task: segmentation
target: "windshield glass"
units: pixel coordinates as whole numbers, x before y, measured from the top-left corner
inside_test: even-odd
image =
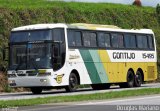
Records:
[[[65,37],[64,28],[56,28],[54,29],[50,29],[36,30],[16,31],[11,33],[9,47],[10,47],[9,54],[10,54],[9,57],[10,58],[9,63],[9,70],[17,70],[36,69],[34,70],[41,69],[50,69],[57,70],[61,68],[64,64],[65,63],[66,49]]]
[[[52,40],[52,36],[51,35],[52,33],[51,32],[53,31],[49,30],[31,30],[33,31],[27,30],[29,31],[24,31],[12,32],[10,38],[10,42],[20,42],[33,41],[37,41],[48,40]]]
[[[26,45],[12,45],[10,48],[10,64],[9,69],[14,69],[14,70],[19,67],[21,69],[25,69],[26,67],[26,59],[27,61],[26,54]]]
[[[9,69],[14,70],[18,70],[33,69],[37,69],[35,70],[39,69],[50,68],[52,67],[51,60],[51,43],[28,43],[30,44],[22,45],[12,45],[10,48],[11,53],[10,54],[10,65]]]

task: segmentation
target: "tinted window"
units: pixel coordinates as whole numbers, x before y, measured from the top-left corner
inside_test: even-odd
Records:
[[[29,31],[22,31],[12,32],[10,38],[10,42],[21,42],[34,41],[49,40],[53,39],[52,38],[52,35],[51,30],[31,30],[33,31],[27,30]]]
[[[128,48],[136,48],[136,39],[135,35],[127,34],[125,34],[124,37],[125,43],[125,47]]]
[[[96,43],[96,33],[84,32],[83,33],[83,38],[84,46],[89,47],[96,47],[97,46]]]
[[[92,47],[96,47],[97,46],[96,41],[96,34],[94,33],[90,33],[90,37],[91,45]]]
[[[123,39],[123,35],[121,34],[111,34],[111,37],[112,47],[117,48],[123,48],[124,46]]]
[[[55,42],[60,41],[58,42],[63,42],[64,40],[64,29],[53,29],[53,39]]]
[[[105,33],[98,33],[98,45],[101,47],[110,47],[110,35]]]
[[[82,46],[82,45],[81,32],[75,32],[75,36],[76,46]]]
[[[149,47],[150,49],[154,49],[154,45],[153,36],[149,35],[148,34],[148,39]]]
[[[81,33],[82,32],[74,31],[68,31],[68,42],[69,46],[82,46]]]
[[[66,49],[65,40],[64,42],[65,38],[64,33],[64,29],[53,29],[53,38],[55,43],[54,43],[52,51],[52,55],[53,59],[52,60],[53,66],[53,70],[57,70],[61,68],[64,64],[65,62]]]
[[[72,31],[68,31],[68,42],[69,46],[75,46],[75,41],[74,32]]]
[[[143,35],[137,35],[137,44],[138,48],[144,49],[148,48],[147,40],[147,36]]]

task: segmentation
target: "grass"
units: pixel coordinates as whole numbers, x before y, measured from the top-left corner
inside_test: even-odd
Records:
[[[99,100],[103,100],[117,98],[129,97],[134,96],[149,95],[156,94],[160,94],[160,88],[148,88],[144,89],[131,90],[119,91],[113,91],[102,93],[91,94],[81,95],[64,96],[51,97],[41,98],[30,99],[14,100],[0,101],[0,108],[13,107],[27,106],[43,104],[51,103],[55,103],[70,102],[82,101]]]

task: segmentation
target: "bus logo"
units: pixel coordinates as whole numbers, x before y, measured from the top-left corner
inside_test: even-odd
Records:
[[[62,79],[64,75],[65,74],[60,74],[62,75],[58,75],[56,76],[58,77],[54,78],[57,82],[58,84],[62,83]]]

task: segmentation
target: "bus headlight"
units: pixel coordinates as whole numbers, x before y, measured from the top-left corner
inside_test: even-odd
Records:
[[[8,80],[8,84],[11,86],[16,86],[16,84],[15,80]]]
[[[16,83],[15,80],[8,80],[8,83],[11,84]]]
[[[47,82],[47,79],[40,79],[40,82]]]

